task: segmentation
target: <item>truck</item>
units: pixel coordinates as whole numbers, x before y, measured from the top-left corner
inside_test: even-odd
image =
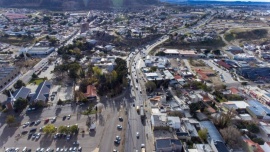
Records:
[[[141,105],[140,110],[140,114],[142,121],[145,117],[144,106],[143,108]]]
[[[141,148],[141,152],[145,152],[145,148]]]

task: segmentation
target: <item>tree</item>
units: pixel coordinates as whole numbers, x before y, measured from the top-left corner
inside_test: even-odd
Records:
[[[15,108],[13,109],[20,111],[26,108],[28,103],[26,99],[20,98],[18,98],[14,103],[13,107]]]
[[[18,80],[14,85],[15,90],[16,89],[19,89],[23,86],[25,86],[25,84],[22,80]]]
[[[58,132],[61,133],[68,133],[68,127],[66,126],[59,126],[58,128]]]
[[[213,52],[212,50],[213,54],[217,55],[221,55],[221,51],[219,50],[213,50]]]
[[[33,80],[34,79],[38,78],[38,75],[34,73],[32,75]]]
[[[97,76],[97,77],[102,75],[102,69],[98,68],[100,67],[94,66],[92,70],[93,70],[94,75]]]
[[[46,134],[51,134],[56,132],[57,130],[57,129],[53,124],[49,124],[45,126],[42,131]]]
[[[206,129],[202,129],[198,131],[198,134],[200,138],[204,141],[206,141],[207,137],[208,130]]]
[[[223,128],[227,127],[230,123],[232,118],[236,116],[236,114],[235,110],[231,108],[231,109],[228,110],[227,113],[222,113],[218,116],[217,114],[216,117],[214,117],[213,121],[216,126],[222,129]]]
[[[151,81],[149,81],[145,83],[146,90],[150,92],[151,92],[157,88],[155,87],[157,87],[155,83]]]
[[[231,148],[236,148],[241,147],[241,135],[240,131],[236,128],[232,126],[230,126],[226,128],[220,130],[221,134],[223,137],[225,141],[230,147]]]
[[[57,105],[62,105],[64,103],[60,98],[57,103]]]
[[[9,126],[13,123],[15,122],[15,117],[12,115],[8,115],[6,118],[6,122]]]
[[[253,133],[259,133],[260,132],[259,127],[254,123],[252,123],[248,125],[247,126],[248,131],[252,132]]]
[[[77,125],[72,125],[71,127],[70,125],[69,131],[72,133],[77,133],[79,129]]]
[[[157,53],[156,52],[155,56],[166,56],[166,53],[162,51],[161,51]]]
[[[156,72],[157,68],[158,67],[154,67],[154,66],[150,68],[150,72]]]
[[[263,145],[265,141],[261,138],[253,138],[252,141],[259,144],[259,145]]]

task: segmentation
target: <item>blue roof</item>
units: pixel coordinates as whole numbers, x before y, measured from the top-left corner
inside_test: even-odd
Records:
[[[21,98],[26,99],[29,94],[31,91],[30,89],[24,87],[20,87],[22,88],[16,90],[13,94],[13,95],[15,99]]]
[[[36,90],[35,95],[31,98],[30,102],[32,102],[36,100],[46,101],[48,99],[51,86],[51,83],[50,82],[46,80],[46,81],[43,82],[39,84],[38,88]]]
[[[202,128],[206,128],[208,132],[209,137],[213,140],[216,141],[220,141],[224,143],[224,140],[221,135],[217,129],[211,121],[201,121],[200,123],[202,127]]]
[[[215,147],[217,148],[218,152],[229,152],[228,148],[226,146],[223,142],[217,142],[219,141],[215,142]]]
[[[270,109],[266,107],[266,106],[255,100],[250,100],[246,102],[251,106],[247,107],[247,108],[251,110],[256,116],[262,116],[269,115],[270,117]]]

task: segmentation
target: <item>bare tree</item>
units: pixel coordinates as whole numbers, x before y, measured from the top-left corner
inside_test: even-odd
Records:
[[[231,147],[229,148],[238,148],[242,147],[241,133],[240,132],[238,129],[232,126],[230,126],[228,127],[220,130],[220,131],[225,141],[228,145],[229,146]]]

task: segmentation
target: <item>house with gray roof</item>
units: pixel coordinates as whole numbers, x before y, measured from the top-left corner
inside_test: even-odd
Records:
[[[47,100],[48,101],[50,90],[52,85],[49,81],[45,80],[44,82],[40,83],[36,90],[34,94],[31,98],[30,100],[30,104],[33,104],[38,102],[42,102],[42,104],[46,104]]]

